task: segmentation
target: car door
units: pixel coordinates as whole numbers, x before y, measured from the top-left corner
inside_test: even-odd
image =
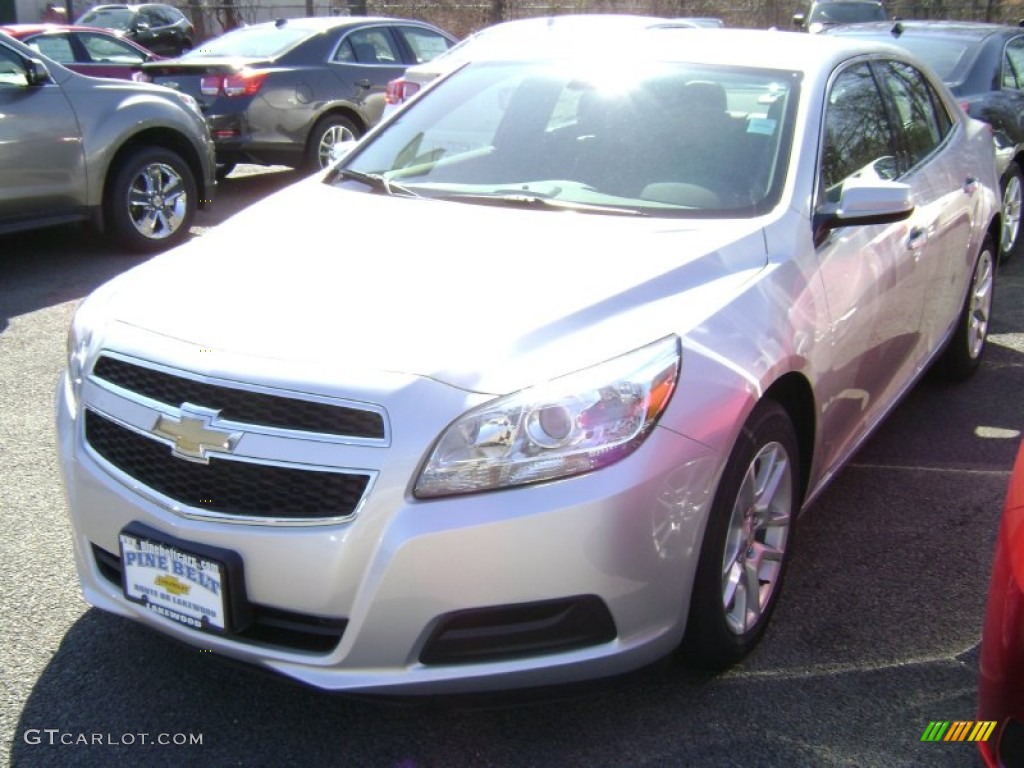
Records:
[[[907,62],[888,61],[877,64],[876,70],[884,91],[888,93],[903,146],[901,164],[907,170],[900,178],[913,186],[916,209],[912,222],[914,229],[923,233],[912,242],[918,270],[923,269],[925,280],[922,326],[923,340],[921,353],[927,357],[944,341],[951,323],[958,315],[962,298],[962,286],[950,277],[962,272],[971,236],[974,201],[981,169],[963,167],[962,158],[970,154],[963,151],[964,131],[953,132],[954,119],[933,86],[921,71]]]
[[[11,226],[19,218],[58,218],[76,208],[78,213],[85,202],[86,177],[83,151],[76,117],[61,87],[53,81],[34,84],[26,61],[17,51],[0,43],[0,224]]]
[[[428,62],[449,49],[455,42],[436,31],[425,27],[406,25],[400,25],[393,28],[393,31],[403,43],[408,52],[406,59],[409,64],[414,65]]]
[[[148,56],[138,48],[109,35],[82,31],[73,34],[87,60],[79,63],[76,70],[96,77],[112,77],[124,79],[132,79],[134,73],[141,71],[141,64],[155,57]]]
[[[25,44],[48,58],[71,68],[75,67],[79,58],[76,54],[70,35],[66,32],[46,32],[40,34],[29,36],[22,39]]]
[[[816,247],[828,310],[833,358],[823,391],[830,393],[823,407],[821,435],[825,436],[826,466],[843,454],[882,416],[885,407],[916,373],[924,343],[922,328],[927,277],[924,249],[929,247],[926,221],[914,217],[896,223],[845,227],[831,231]],[[901,179],[900,140],[870,63],[863,61],[845,67],[832,77],[827,95],[818,162],[817,208],[836,207],[844,184],[855,178]]]
[[[385,90],[388,82],[401,74],[408,65],[403,59],[400,47],[386,24],[353,29],[340,41],[330,62],[329,66],[342,91],[349,94],[348,98],[362,107],[370,125],[377,123],[383,114]]]

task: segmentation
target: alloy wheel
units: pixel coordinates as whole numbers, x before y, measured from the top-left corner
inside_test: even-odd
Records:
[[[1001,253],[1007,254],[1011,252],[1016,242],[1020,232],[1022,200],[1024,196],[1020,175],[1013,173],[1007,178],[1005,187],[1003,191],[1002,208],[1003,221],[1001,237]]]
[[[164,163],[151,163],[141,168],[131,183],[128,195],[128,207],[129,219],[139,234],[151,240],[161,240],[171,236],[181,228],[186,216],[188,204],[187,195],[182,178],[174,168]]]
[[[987,248],[982,250],[975,268],[970,289],[967,336],[968,350],[971,359],[977,358],[982,352],[987,336],[993,299],[994,269],[994,261],[991,251]]]
[[[322,135],[319,143],[317,152],[319,163],[321,168],[326,168],[330,163],[332,158],[331,151],[336,144],[346,141],[352,141],[356,139],[354,132],[348,127],[344,125],[335,124],[329,126]]]
[[[753,629],[759,622],[779,582],[789,535],[794,487],[791,462],[784,446],[776,441],[763,446],[749,465],[732,508],[722,561],[722,601],[727,625],[734,634],[741,635]]]

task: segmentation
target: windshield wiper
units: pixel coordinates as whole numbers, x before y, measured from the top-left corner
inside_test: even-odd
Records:
[[[346,168],[341,168],[336,170],[336,178],[353,180],[364,184],[376,191],[383,192],[390,196],[398,194],[414,197],[420,197],[417,193],[399,183],[392,181],[381,174],[364,172]]]
[[[449,194],[440,196],[436,199],[467,202],[477,204],[516,207],[557,209],[588,213],[593,213],[634,216],[648,216],[645,212],[633,209],[561,200],[530,194],[500,194],[496,195],[478,194]]]

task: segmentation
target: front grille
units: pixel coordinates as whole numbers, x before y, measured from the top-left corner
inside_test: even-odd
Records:
[[[85,436],[89,445],[110,464],[142,484],[175,501],[194,508],[226,515],[291,519],[319,519],[345,517],[353,513],[365,493],[370,478],[365,474],[310,470],[211,458],[208,464],[193,462],[174,457],[169,446],[128,429],[90,410],[85,411]]]
[[[299,613],[250,603],[252,622],[227,637],[238,641],[278,647],[286,649],[322,653],[330,652],[337,646],[347,625],[346,619],[335,619]],[[120,587],[122,582],[122,564],[119,557],[94,544],[92,552],[100,574],[109,582]]]
[[[100,356],[93,369],[92,375],[124,389],[177,408],[186,402],[219,411],[221,419],[257,425],[349,437],[384,439],[385,433],[383,417],[377,412],[240,389],[203,382],[127,362],[110,356]]]

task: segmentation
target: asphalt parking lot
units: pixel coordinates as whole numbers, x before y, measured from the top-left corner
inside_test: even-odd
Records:
[[[93,288],[141,259],[121,256],[77,229],[0,238],[0,564],[4,576],[0,592],[0,724],[4,760],[13,766],[103,766],[138,761],[151,766],[297,764],[416,768],[437,766],[979,766],[973,744],[920,742],[931,720],[971,720],[974,715],[978,647],[991,552],[1009,472],[1024,426],[1024,259],[1008,263],[999,272],[990,347],[981,371],[966,384],[950,386],[926,376],[799,523],[796,555],[777,614],[762,646],[743,664],[718,678],[694,674],[675,659],[631,677],[581,689],[556,689],[503,698],[385,702],[324,695],[232,666],[81,603],[55,457],[51,395],[65,355],[65,330],[76,303]],[[198,218],[196,236],[250,202],[297,178],[293,173],[248,171],[222,184],[216,207]]]

